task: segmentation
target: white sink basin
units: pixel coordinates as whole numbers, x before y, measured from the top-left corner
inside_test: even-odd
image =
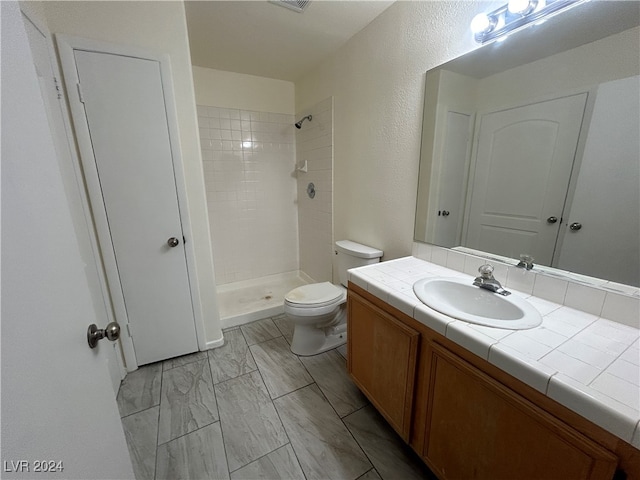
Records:
[[[475,286],[469,281],[462,280],[455,278],[426,278],[416,282],[413,287],[416,296],[427,306],[443,314],[456,319],[468,322],[492,327],[517,330],[533,328],[541,324],[542,318],[538,311],[525,300],[514,295],[503,296]]]

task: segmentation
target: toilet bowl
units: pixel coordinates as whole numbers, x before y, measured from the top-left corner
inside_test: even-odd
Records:
[[[341,284],[335,285],[329,282],[314,283],[295,288],[285,295],[284,308],[285,316],[294,322],[294,332],[291,350],[295,354],[305,356],[315,355],[337,347],[346,343],[347,339],[347,318],[346,305],[347,295],[348,269],[379,262],[383,252],[377,249],[346,240],[336,242],[337,267]]]
[[[284,311],[286,316],[294,322],[294,334],[291,348],[292,352],[298,355],[315,355],[344,344],[346,340],[346,288],[334,285],[328,282],[324,282],[301,286],[289,292],[285,297]]]

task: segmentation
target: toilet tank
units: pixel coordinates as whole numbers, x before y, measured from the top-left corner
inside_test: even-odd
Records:
[[[338,271],[339,280],[342,285],[346,287],[348,282],[348,276],[347,272],[349,269],[376,263],[378,263],[383,254],[383,251],[348,240],[335,241],[336,252],[337,258],[336,263]]]

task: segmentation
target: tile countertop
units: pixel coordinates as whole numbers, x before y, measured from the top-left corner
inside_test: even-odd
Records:
[[[349,280],[415,319],[622,439],[640,449],[640,330],[635,328],[507,288],[511,292],[524,298],[541,313],[543,320],[541,326],[526,330],[509,330],[482,326],[452,319],[424,305],[413,292],[413,283],[425,277],[454,277],[468,279],[471,285],[474,277],[457,271],[412,257],[398,259],[349,270]]]

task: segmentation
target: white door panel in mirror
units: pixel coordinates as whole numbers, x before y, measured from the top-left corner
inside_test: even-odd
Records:
[[[473,179],[471,183],[466,228],[465,245],[471,248],[509,257],[517,257],[521,253],[529,253],[541,264],[551,265],[559,224],[548,224],[545,219],[551,216],[561,217],[564,205],[584,112],[586,94],[582,94],[481,115]]]

